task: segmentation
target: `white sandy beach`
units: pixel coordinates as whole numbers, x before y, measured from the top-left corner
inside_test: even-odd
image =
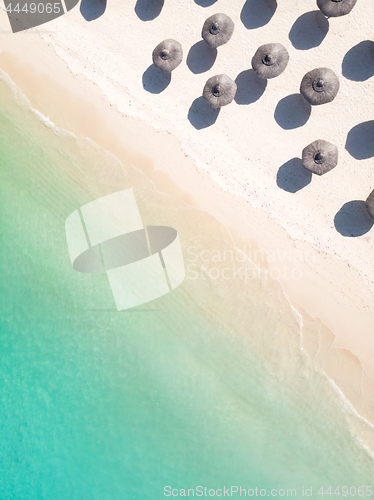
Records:
[[[55,124],[83,137],[88,137],[123,161],[131,161],[153,181],[155,188],[209,213],[229,229],[237,245],[262,267],[274,271],[290,301],[304,315],[303,347],[318,357],[321,368],[327,372],[363,417],[374,421],[374,273],[372,257],[374,246],[374,227],[361,236],[351,237],[340,234],[352,225],[348,215],[341,213],[334,219],[344,204],[357,200],[365,200],[374,187],[373,158],[359,159],[360,134],[351,134],[346,150],[347,135],[355,125],[372,120],[373,98],[370,89],[374,78],[354,73],[353,57],[345,57],[349,50],[361,42],[371,39],[374,4],[369,0],[359,0],[351,15],[329,21],[329,30],[319,45],[306,49],[323,37],[319,27],[308,32],[310,24],[322,20],[311,14],[297,22],[289,39],[290,30],[301,16],[316,9],[315,0],[279,0],[277,9],[268,24],[248,30],[240,16],[245,0],[219,0],[206,9],[193,1],[177,2],[166,0],[160,14],[154,20],[142,21],[134,10],[135,0],[127,3],[109,0],[104,15],[87,22],[78,8],[48,24],[24,33],[11,34],[5,10],[0,11],[0,66],[27,97],[32,105]],[[245,87],[248,72],[238,78],[238,101],[222,109],[210,127],[199,100],[205,81],[215,74],[225,73],[234,79],[251,68],[251,59],[258,46],[269,42],[281,42],[290,53],[290,63],[282,75],[268,82],[263,94],[254,84],[254,98]],[[310,116],[298,94],[301,79],[308,70],[323,66],[330,67],[340,78],[340,92],[332,103],[311,109]],[[339,165],[323,177],[312,176],[310,183],[297,162],[303,148],[315,139],[326,139],[339,147]],[[191,47],[200,42],[201,27],[205,19],[216,12],[225,12],[235,21],[235,31],[229,43],[219,48],[214,65],[204,54],[202,42],[189,53]],[[183,45],[184,61],[173,73],[170,84],[161,91],[151,67],[153,47],[166,38],[176,38]],[[320,339],[308,336],[308,325],[320,321]],[[301,184],[295,193],[285,189],[291,183]],[[301,270],[296,275],[285,274],[285,268]],[[298,169],[299,176],[292,182],[292,168]]]

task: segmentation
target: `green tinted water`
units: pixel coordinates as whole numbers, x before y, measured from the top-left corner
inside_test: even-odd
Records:
[[[299,326],[289,310],[276,310],[277,299],[266,295],[260,283],[253,283],[246,297],[234,307],[230,298],[234,292],[228,283],[226,298],[209,281],[187,281],[171,294],[128,311],[117,313],[106,275],[82,275],[72,270],[66,244],[64,221],[71,212],[96,196],[133,186],[142,213],[161,224],[176,226],[185,249],[186,241],[198,242],[205,214],[189,213],[185,207],[142,187],[147,181],[129,167],[120,168],[92,145],[47,127],[12,95],[3,82],[0,101],[1,284],[0,387],[0,499],[35,500],[92,499],[103,500],[164,498],[164,486],[180,489],[201,486],[213,489],[234,486],[266,488],[266,497],[272,488],[297,488],[297,496],[302,496],[302,488],[313,486],[315,499],[318,487],[373,484],[373,462],[350,433],[337,399],[324,377],[309,367],[298,348]],[[255,339],[270,339],[262,345],[263,357]],[[247,332],[249,338],[238,335],[236,329]],[[194,220],[181,223],[186,214]],[[237,318],[231,325],[224,318]],[[108,161],[103,172],[99,164]]]

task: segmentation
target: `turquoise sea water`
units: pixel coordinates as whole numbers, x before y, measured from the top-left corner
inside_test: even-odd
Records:
[[[263,490],[295,488],[299,498],[303,488],[313,487],[313,498],[323,498],[316,493],[321,486],[374,486],[374,462],[351,433],[339,400],[324,376],[316,371],[300,350],[300,325],[282,297],[255,281],[238,297],[231,282],[222,292],[213,280],[188,280],[173,293],[128,311],[117,312],[106,275],[85,275],[73,272],[67,251],[64,223],[70,212],[99,195],[133,186],[141,211],[149,222],[175,226],[178,231],[185,251],[187,242],[201,245],[207,216],[151,191],[145,179],[128,166],[121,167],[91,145],[45,126],[2,82],[0,89],[0,194],[1,205],[0,376],[0,499],[86,500],[153,499],[164,498],[165,485],[180,490],[200,486],[215,490],[235,486]]]

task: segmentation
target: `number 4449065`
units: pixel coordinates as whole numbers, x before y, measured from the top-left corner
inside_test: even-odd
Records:
[[[61,12],[61,7],[60,3],[49,3],[45,4],[41,2],[37,3],[32,2],[31,4],[26,3],[21,7],[19,3],[13,6],[11,2],[6,6],[6,11],[10,13],[14,12],[18,13],[22,12],[34,14],[37,13],[41,14],[45,12],[49,14],[53,12],[57,14]]]
[[[367,497],[372,496],[372,486],[360,486],[356,488],[355,486],[348,487],[346,486],[338,487],[333,491],[331,486],[325,490],[322,486],[318,492],[318,494],[322,496],[327,495],[331,496],[334,495],[346,497],[356,497],[356,495],[363,497]]]

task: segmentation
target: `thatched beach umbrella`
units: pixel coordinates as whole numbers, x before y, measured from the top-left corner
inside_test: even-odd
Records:
[[[355,5],[358,0],[317,0],[317,6],[326,17],[338,17],[343,16],[349,14]]]
[[[209,104],[213,109],[217,109],[223,106],[230,104],[233,100],[236,93],[237,87],[234,81],[225,74],[221,74],[212,77],[208,79],[204,87],[203,92],[203,97]]]
[[[234,24],[230,17],[224,14],[220,13],[211,16],[205,21],[202,30],[202,37],[206,42],[209,45],[214,48],[216,48],[228,42],[233,34],[234,28]]]
[[[331,102],[336,96],[340,86],[338,78],[334,72],[327,68],[318,68],[309,72],[303,77],[300,88],[300,92],[307,101],[312,105],[319,105]]]
[[[317,140],[312,143],[303,149],[302,154],[302,162],[304,167],[310,171],[318,175],[323,175],[335,167],[338,162],[338,149],[335,145],[323,140]]]
[[[252,66],[254,70],[260,78],[267,79],[273,78],[279,76],[285,69],[289,60],[289,55],[287,49],[282,45],[278,43],[270,43],[260,46],[257,50],[252,59]]]
[[[374,218],[374,190],[373,190],[365,202],[367,210],[371,217]]]
[[[169,73],[175,69],[181,62],[183,58],[183,54],[182,47],[180,43],[172,39],[167,39],[157,45],[153,52],[152,57],[154,65],[161,70]]]

